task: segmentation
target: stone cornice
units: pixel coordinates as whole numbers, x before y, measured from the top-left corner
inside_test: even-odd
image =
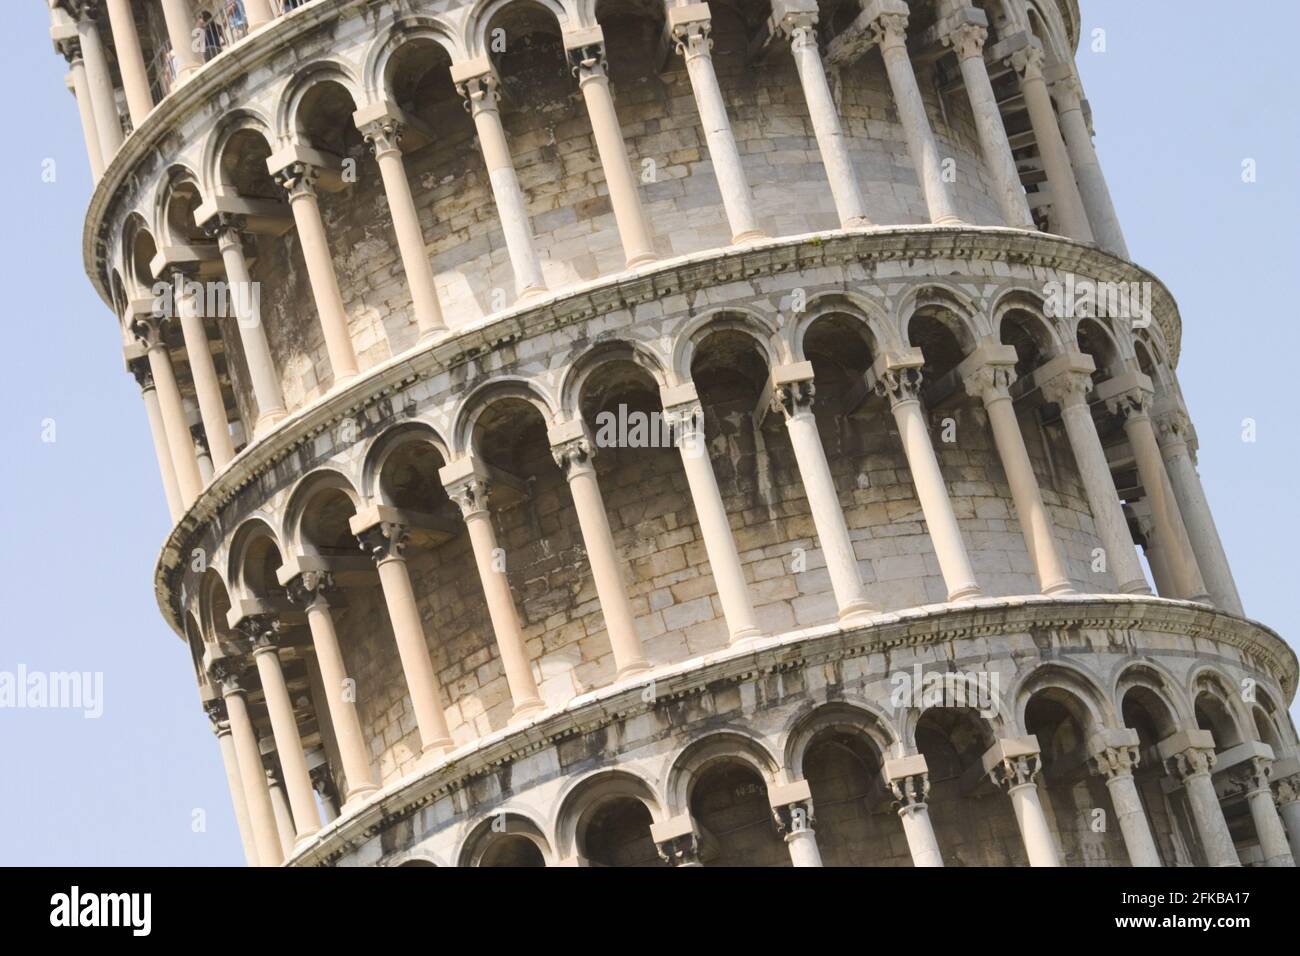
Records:
[[[630,681],[576,697],[561,711],[541,715],[525,726],[498,731],[450,753],[443,763],[386,786],[357,811],[334,822],[289,861],[293,865],[328,865],[398,821],[449,793],[465,788],[472,780],[566,738],[588,733],[621,718],[648,712],[664,700],[683,698],[771,673],[824,664],[902,647],[1028,631],[1047,632],[1099,628],[1120,632],[1133,629],[1220,642],[1245,651],[1249,665],[1266,668],[1278,677],[1289,700],[1296,691],[1297,661],[1294,653],[1274,632],[1258,624],[1191,603],[1131,595],[1079,595],[1061,598],[1039,596],[987,599],[960,605],[931,605],[883,615],[866,625],[842,631],[833,624],[765,639],[740,649],[729,649],[659,668]],[[654,701],[645,701],[643,691],[650,679],[655,683]]]
[[[458,366],[506,341],[518,340],[663,297],[744,279],[839,265],[922,260],[1000,261],[1077,272],[1105,281],[1150,281],[1153,286],[1153,314],[1162,327],[1176,362],[1180,324],[1172,295],[1148,272],[1095,247],[1046,234],[998,227],[905,226],[810,234],[755,243],[742,249],[714,250],[660,262],[633,272],[621,273],[563,291],[447,333],[371,369],[282,421],[272,432],[245,448],[202,492],[178,522],[164,544],[156,566],[155,591],[165,619],[183,637],[180,609],[172,603],[178,589],[176,577],[205,527],[236,494],[313,437],[410,384]]]

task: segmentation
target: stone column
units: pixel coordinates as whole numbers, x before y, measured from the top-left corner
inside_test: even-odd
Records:
[[[1034,867],[1057,867],[1061,866],[1055,838],[1042,808],[1035,779],[1041,767],[1040,754],[1036,751],[1027,751],[1015,741],[997,741],[985,758],[985,768],[993,784],[1009,794],[1030,865]]]
[[[594,448],[580,421],[552,428],[551,443],[554,458],[569,484],[594,582],[614,657],[618,680],[649,669],[634,618],[593,462]]]
[[[1045,366],[1040,372],[1048,376],[1040,385],[1044,397],[1058,406],[1099,537],[1106,552],[1107,564],[1121,593],[1151,594],[1138,557],[1087,399],[1092,386],[1091,373],[1095,366],[1090,356],[1071,353],[1058,360],[1063,364],[1059,372]]]
[[[202,483],[191,439],[189,426],[164,336],[163,319],[151,316],[134,320],[133,330],[147,350],[148,362],[158,400],[167,443],[180,494],[182,509],[188,508],[201,491]]]
[[[319,805],[325,826],[327,826],[339,817],[338,796],[329,772],[328,764],[321,763],[311,771],[311,776],[313,787],[319,798]]]
[[[105,165],[94,112],[94,108],[79,40],[74,36],[58,42],[57,46],[69,64],[69,79],[77,105],[93,181],[97,184],[104,172]]]
[[[987,28],[979,23],[964,22],[942,37],[945,43],[951,45],[956,54],[969,100],[985,164],[993,180],[1000,209],[1006,224],[1014,228],[1036,229],[1025,191],[1018,172],[1007,134],[991,83],[984,57],[984,44],[987,37]]]
[[[345,810],[356,805],[378,789],[371,770],[369,755],[355,707],[355,683],[347,674],[334,623],[328,595],[335,589],[330,572],[312,570],[295,573],[288,581],[281,579],[294,603],[304,608],[326,693],[327,706],[336,737],[347,788],[344,797]]]
[[[358,370],[346,314],[336,276],[317,199],[315,184],[320,171],[307,163],[293,162],[275,174],[287,192],[312,291],[336,385],[356,375]]]
[[[1078,241],[1092,242],[1094,238],[1084,207],[1043,75],[1044,54],[1041,47],[1029,45],[1016,52],[1009,61],[1017,73],[1036,141],[1050,185],[1054,220],[1058,221],[1061,233]]]
[[[175,300],[203,427],[216,472],[221,470],[235,457],[222,390],[210,349],[202,308],[202,285],[188,279],[184,272],[178,270],[173,277]]]
[[[1144,492],[1149,500],[1159,545],[1170,570],[1180,598],[1206,603],[1210,602],[1162,457],[1149,414],[1152,393],[1147,382],[1139,384],[1111,398],[1107,403],[1112,410],[1123,418],[1123,426],[1133,451]]]
[[[489,507],[490,482],[472,459],[463,459],[442,468],[441,475],[449,496],[460,508],[465,521],[501,659],[514,707],[512,720],[524,719],[545,709],[535,681],[506,570],[504,551],[498,547]]]
[[[1184,787],[1208,865],[1215,867],[1234,867],[1240,864],[1233,840],[1222,811],[1211,775],[1216,760],[1213,738],[1209,731],[1181,731],[1160,742],[1157,750],[1169,774],[1181,781]]]
[[[814,829],[814,810],[809,785],[806,780],[799,780],[788,784],[773,787],[768,791],[775,825],[787,844],[793,867],[823,867]]]
[[[1157,537],[1156,523],[1150,511],[1149,501],[1141,500],[1128,505],[1134,516],[1138,533],[1143,542],[1142,546],[1149,565],[1156,592],[1160,597],[1179,598],[1179,590],[1175,584],[1173,576]]]
[[[435,283],[417,211],[410,187],[400,147],[403,125],[395,116],[385,114],[367,121],[358,122],[358,127],[369,144],[378,164],[409,289],[418,332],[422,339],[446,330],[446,325],[440,307]]]
[[[1244,611],[1230,566],[1192,456],[1195,443],[1195,435],[1189,416],[1180,409],[1172,409],[1156,415],[1154,423],[1157,437],[1174,497],[1204,583],[1215,606],[1231,613],[1244,617]]]
[[[195,48],[195,34],[196,24],[190,8],[190,0],[161,0],[165,23],[175,59],[178,84],[187,81],[202,65],[201,53]]]
[[[185,511],[177,481],[175,467],[171,457],[161,410],[149,364],[146,359],[134,359],[129,364],[129,368],[140,386],[161,478],[172,522],[176,522]]]
[[[981,346],[960,368],[967,392],[981,401],[987,413],[999,458],[1008,481],[1022,535],[1042,592],[1049,595],[1071,593],[1074,589],[1067,573],[1024,441],[1009,389],[1015,378],[1014,364],[1015,350],[1010,346]]]
[[[1079,78],[1072,71],[1069,75],[1053,84],[1051,91],[1058,107],[1059,123],[1088,220],[1098,243],[1102,248],[1124,259],[1129,259],[1129,253],[1105,178],[1102,172],[1089,129],[1083,114],[1083,94]]]
[[[1274,801],[1270,780],[1272,761],[1261,757],[1252,757],[1229,771],[1229,775],[1235,784],[1243,789],[1254,824],[1260,849],[1267,867],[1294,867],[1296,863],[1292,856],[1286,832]]]
[[[826,171],[832,196],[843,229],[871,226],[852,166],[837,110],[826,77],[819,49],[816,26],[819,14],[814,8],[787,12],[777,25],[790,38],[791,48],[823,165]]]
[[[857,559],[821,441],[812,407],[814,398],[814,381],[810,378],[775,381],[784,370],[774,369],[772,408],[784,417],[819,542],[822,548],[836,601],[839,620],[847,624],[861,623],[880,610],[866,596],[858,566]]]
[[[587,109],[626,260],[629,269],[654,260],[656,256],[649,227],[642,208],[637,182],[634,176],[609,87],[603,39],[567,49],[572,71],[577,76]]]
[[[141,46],[130,0],[107,0],[107,10],[124,91],[133,128],[138,129],[152,111],[153,103]]]
[[[276,371],[265,329],[261,319],[259,285],[252,280],[245,255],[241,233],[244,224],[240,218],[222,215],[209,231],[215,233],[225,269],[243,352],[258,409],[258,416],[253,428],[254,436],[260,437],[287,414],[280,379]]]
[[[250,32],[263,26],[275,19],[275,14],[271,6],[271,0],[243,0],[248,26]]]
[[[276,641],[279,623],[267,617],[245,617],[240,628],[251,640],[253,657],[259,676],[278,754],[296,839],[301,841],[316,833],[320,827],[319,815],[316,807],[296,715],[279,659]]]
[[[1300,861],[1300,774],[1293,774],[1276,781],[1273,785],[1276,789],[1276,799],[1278,812],[1284,823],[1290,850],[1293,860]]]
[[[283,860],[274,813],[263,770],[261,755],[249,711],[238,662],[230,658],[222,658],[214,662],[212,671],[220,687],[227,714],[258,861],[260,866],[279,866]]]
[[[238,765],[238,760],[224,700],[218,698],[205,702],[205,709],[213,726],[213,730],[218,742],[236,821],[246,861],[249,866],[258,866],[258,860],[256,843],[252,832],[247,803]]]
[[[906,46],[907,6],[903,0],[895,0],[886,7],[897,12],[882,13],[872,24],[873,39],[880,47],[899,117],[932,223],[942,225],[961,224],[950,184],[943,180],[942,162]]]
[[[1158,867],[1162,865],[1144,808],[1141,802],[1133,771],[1141,759],[1136,731],[1111,732],[1113,739],[1094,739],[1090,759],[1093,771],[1103,777],[1110,795],[1115,815],[1121,831],[1131,864],[1135,867]]]
[[[889,399],[916,492],[951,602],[979,597],[981,592],[970,563],[931,440],[925,416],[920,404],[921,369],[918,355],[915,365],[882,365],[872,373],[873,387],[877,394]]]
[[[761,636],[762,632],[757,621],[734,539],[709,456],[704,431],[702,406],[696,400],[674,405],[672,392],[665,392],[664,413],[671,427],[674,442],[679,450],[710,566],[733,644]],[[694,397],[694,386],[688,386],[689,393]]]
[[[944,867],[942,856],[928,813],[927,799],[930,787],[926,761],[922,753],[900,758],[887,760],[882,770],[886,784],[893,794],[914,867]]]
[[[517,295],[521,297],[545,292],[546,284],[537,253],[526,201],[518,180],[499,112],[499,80],[488,67],[475,75],[467,75],[457,83],[457,90],[465,97],[466,105],[474,121],[479,143],[515,279]],[[457,75],[457,68],[453,65],[453,80]],[[476,69],[474,65],[467,65],[465,69]]]
[[[421,740],[422,754],[431,758],[452,749],[452,741],[445,715],[440,685],[429,653],[428,645],[404,553],[409,537],[409,528],[394,520],[386,520],[378,514],[364,513],[354,516],[352,529],[361,547],[375,560],[381,585]]]
[[[273,751],[265,755],[264,770],[275,816],[278,836],[284,859],[289,859],[293,854],[297,836],[294,829],[292,814],[287,801],[282,784],[271,761],[275,756]]]
[[[751,194],[711,58],[711,16],[707,3],[692,3],[687,5],[667,7],[669,30],[677,51],[684,59],[713,168],[732,235],[733,245],[766,237],[754,213]]]
[[[123,142],[123,132],[107,57],[98,28],[99,2],[82,4],[77,26],[100,147],[104,168],[108,167]]]

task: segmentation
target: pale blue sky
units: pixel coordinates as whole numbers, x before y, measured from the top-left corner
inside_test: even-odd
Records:
[[[49,46],[44,4],[9,0],[0,61],[0,88],[10,91],[10,134],[0,160],[8,220],[0,239],[8,315],[3,417],[0,421],[5,536],[0,551],[1,612],[0,670],[104,671],[104,714],[98,721],[60,710],[0,710],[0,819],[5,821],[0,864],[242,864],[218,749],[199,704],[187,649],[163,624],[152,593],[152,570],[169,522],[138,387],[123,368],[115,322],[81,271],[80,238],[90,182],[75,104],[63,85],[65,65]],[[1294,393],[1300,344],[1289,286],[1300,263],[1300,128],[1293,96],[1293,44],[1300,31],[1300,4],[1279,0],[1238,3],[1230,17],[1209,0],[1082,0],[1086,34],[1105,28],[1106,53],[1080,52],[1079,67],[1095,115],[1098,147],[1133,257],[1165,281],[1180,304],[1185,330],[1179,376],[1200,436],[1201,473],[1248,612],[1291,639],[1297,631],[1295,552],[1300,536],[1294,488],[1300,475]],[[1239,174],[1245,157],[1257,160],[1258,182],[1244,185]],[[1243,444],[1240,423],[1249,416],[1258,422],[1258,441]],[[57,183],[41,182],[42,162],[57,161]],[[207,809],[207,832],[192,832],[194,809]],[[56,442],[41,442],[46,418],[56,421]]]

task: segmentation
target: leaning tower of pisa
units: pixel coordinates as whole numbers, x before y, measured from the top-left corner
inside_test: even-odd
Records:
[[[1300,854],[1300,761],[1287,706],[1297,691],[1297,658],[1276,633],[1246,617],[1196,469],[1196,437],[1175,376],[1182,330],[1172,293],[1131,259],[1092,143],[1091,114],[1073,63],[1081,22],[1073,0],[46,0],[95,178],[81,244],[87,275],[120,326],[124,365],[138,385],[172,522],[153,576],[161,614],[192,655],[200,705],[211,719],[247,861],[254,865],[1291,865]]]

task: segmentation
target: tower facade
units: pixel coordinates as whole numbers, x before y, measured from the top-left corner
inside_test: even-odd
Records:
[[[1246,617],[1196,470],[1196,438],[1175,377],[1182,329],[1170,291],[1130,258],[1091,139],[1091,116],[1072,61],[1080,26],[1075,0],[490,0],[49,0],[53,45],[65,57],[96,183],[82,236],[86,272],[121,329],[125,364],[139,384],[172,522],[154,577],[161,614],[192,653],[200,703],[211,716],[248,862],[258,865],[1291,865],[1300,851],[1300,761],[1287,706],[1297,691],[1297,657],[1274,632]]]

